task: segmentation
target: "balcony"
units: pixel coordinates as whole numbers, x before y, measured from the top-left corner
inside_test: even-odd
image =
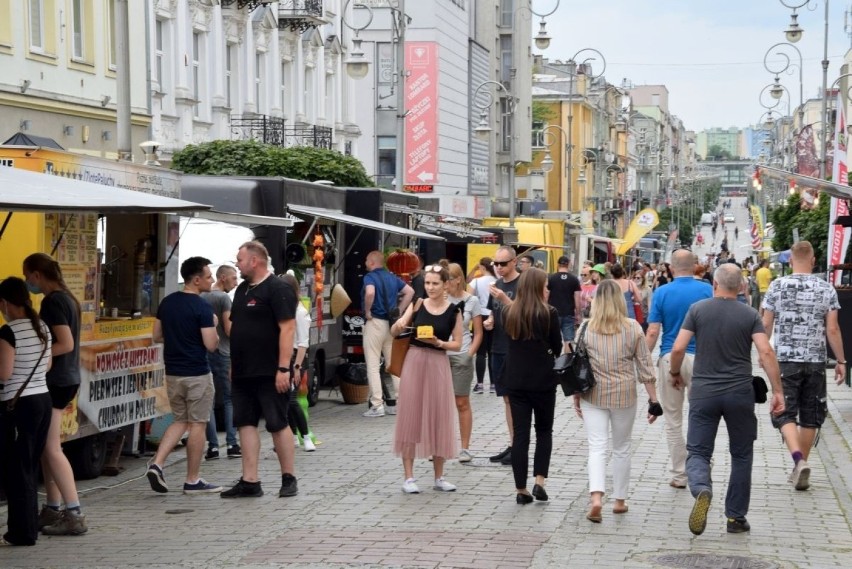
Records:
[[[278,17],[278,26],[280,30],[288,29],[292,32],[297,32],[302,33],[310,28],[314,28],[328,23],[324,16],[324,11],[323,0],[279,0]]]
[[[264,115],[251,114],[249,115],[234,115],[230,117],[232,139],[241,140],[254,140],[268,144],[284,147],[299,146],[311,146],[317,148],[332,149],[332,129],[328,127],[323,127],[308,125],[303,126],[287,125],[283,119]]]

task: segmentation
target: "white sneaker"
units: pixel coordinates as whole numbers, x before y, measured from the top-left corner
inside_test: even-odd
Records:
[[[303,440],[303,446],[305,451],[308,452],[312,452],[316,450],[316,446],[315,445],[311,439],[310,436],[306,436]]]
[[[397,409],[396,405],[387,405],[385,409],[387,415],[396,415],[397,413]]]
[[[410,478],[405,480],[402,486],[402,491],[407,494],[415,494],[420,493],[419,489],[416,484],[414,478]]]
[[[385,411],[384,406],[377,406],[379,407],[374,407],[363,413],[362,416],[371,418],[374,417],[382,417],[386,415]]]
[[[466,449],[462,449],[458,456],[458,462],[463,463],[472,462],[473,458],[472,454]]]
[[[454,485],[448,482],[442,477],[441,478],[435,479],[435,483],[433,487],[436,490],[444,492],[454,492],[458,488]]]
[[[297,435],[294,435],[294,445],[297,449],[300,445],[299,439]]]

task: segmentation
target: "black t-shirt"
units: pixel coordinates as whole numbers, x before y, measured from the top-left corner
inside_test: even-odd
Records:
[[[295,319],[298,300],[292,288],[282,280],[271,275],[255,286],[250,287],[248,281],[243,281],[236,289],[231,311],[231,359],[233,380],[252,379],[273,379],[276,375],[280,361],[289,361],[289,356],[279,361],[280,321]]]
[[[199,376],[210,372],[207,356],[207,350],[204,344],[201,332],[201,328],[214,328],[213,310],[210,304],[197,294],[179,291],[166,296],[158,307],[157,318],[161,323],[164,340],[164,359],[166,375],[185,377]]]
[[[557,272],[549,276],[548,280],[549,296],[549,304],[557,309],[559,316],[564,318],[573,316],[575,312],[574,292],[581,292],[581,287],[579,279],[569,272]]]
[[[70,328],[74,344],[72,351],[53,358],[51,369],[47,373],[47,382],[49,386],[67,387],[81,384],[79,347],[80,331],[80,319],[77,305],[74,300],[67,292],[59,290],[47,295],[43,298],[40,311],[40,317],[51,330],[51,339],[55,343],[57,338],[53,332],[53,326],[66,326]]]
[[[442,314],[436,315],[432,314],[423,305],[414,316],[412,326],[414,326],[415,336],[411,340],[411,345],[433,349],[440,349],[431,344],[420,342],[416,339],[416,326],[432,325],[433,329],[433,333],[435,337],[443,341],[449,341],[451,337],[457,318],[460,308],[460,304],[451,303],[448,307]]]
[[[506,308],[492,297],[489,297],[488,308],[491,309],[494,317],[494,325],[492,335],[492,342],[491,353],[506,354],[508,350],[508,338],[503,328],[502,315],[502,310]],[[510,299],[514,299],[520,277],[520,276],[509,282],[505,282],[500,278],[494,283],[497,288],[505,292]]]

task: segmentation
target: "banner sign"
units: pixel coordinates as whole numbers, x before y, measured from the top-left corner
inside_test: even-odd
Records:
[[[657,212],[652,208],[645,208],[637,213],[627,230],[624,237],[624,242],[619,247],[617,254],[622,255],[626,254],[639,240],[659,224],[659,218]]]
[[[437,114],[438,98],[438,44],[434,42],[406,42],[406,57],[405,66],[411,72],[405,83],[405,163],[404,186],[436,185],[438,181],[438,118]]]
[[[846,228],[840,225],[833,225],[835,219],[839,216],[845,216],[850,214],[846,200],[842,200],[832,197],[830,204],[828,236],[827,259],[829,271],[829,282],[836,285],[840,284],[841,271],[830,271],[830,267],[844,262],[849,242],[851,228]],[[844,185],[848,185],[847,162],[847,138],[844,108],[845,102],[843,92],[839,90],[836,108],[834,159],[832,167],[832,182]]]

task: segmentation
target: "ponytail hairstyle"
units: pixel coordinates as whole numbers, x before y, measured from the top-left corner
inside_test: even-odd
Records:
[[[44,346],[48,339],[39,315],[32,306],[30,295],[24,280],[17,277],[8,277],[0,283],[0,298],[9,304],[22,308],[30,321],[33,329]]]
[[[24,259],[23,264],[23,269],[24,273],[28,273],[39,272],[43,278],[55,284],[72,299],[77,308],[78,318],[81,313],[81,307],[79,302],[71,292],[64,280],[59,263],[45,253],[33,253]]]

